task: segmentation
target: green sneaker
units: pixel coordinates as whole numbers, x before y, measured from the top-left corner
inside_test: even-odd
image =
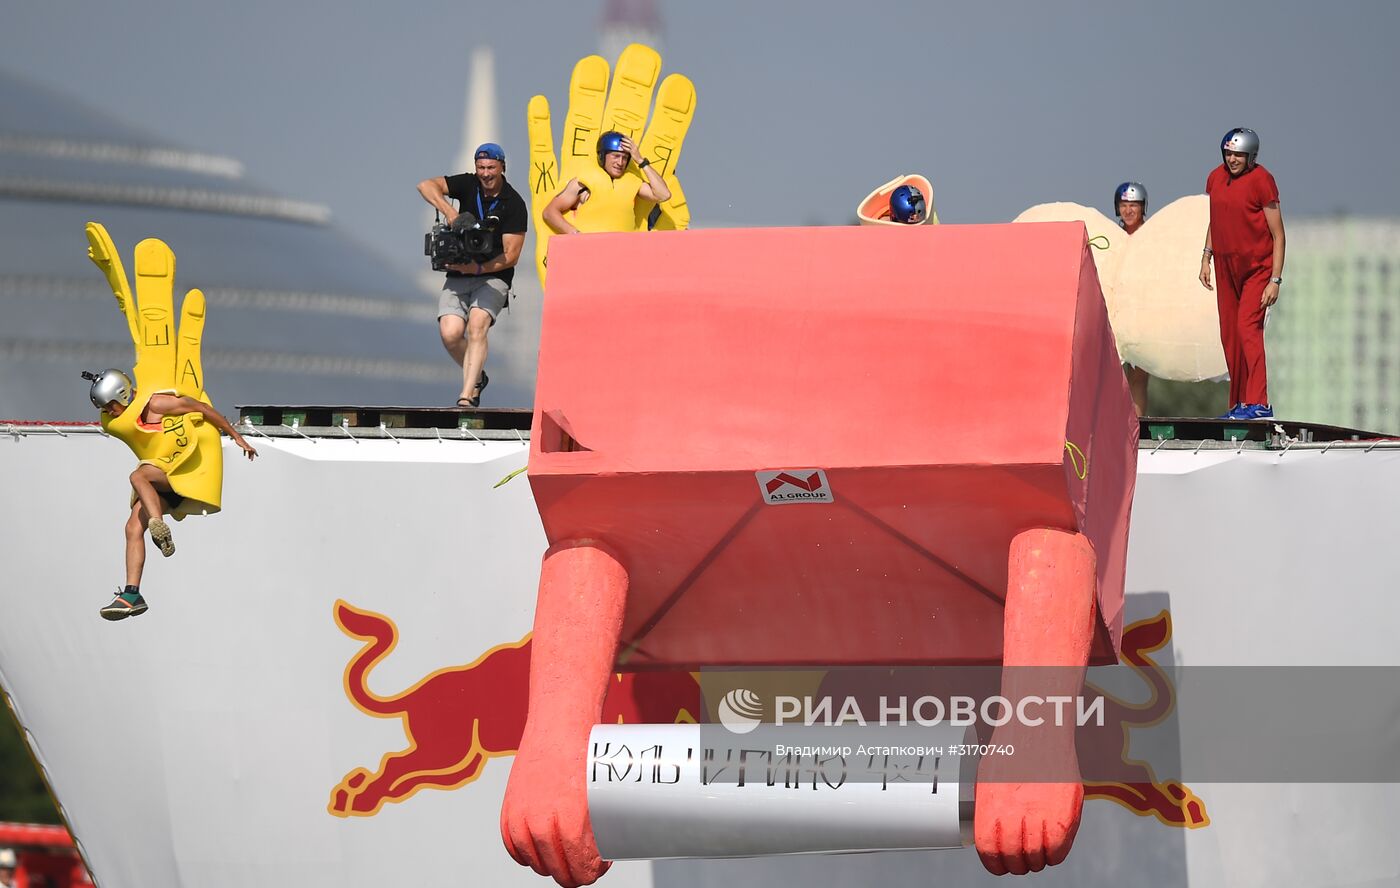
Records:
[[[121,620],[129,616],[138,616],[148,611],[148,606],[138,591],[133,587],[127,587],[125,591],[120,590],[111,602],[100,610],[100,615],[105,619],[111,621]]]
[[[148,529],[152,540],[159,548],[163,556],[168,557],[174,554],[175,548],[170,527],[161,517],[152,517],[148,523]]]

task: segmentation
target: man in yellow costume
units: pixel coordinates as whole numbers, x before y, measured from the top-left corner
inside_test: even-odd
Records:
[[[597,142],[598,167],[581,170],[545,208],[543,218],[555,232],[562,234],[631,230],[638,201],[665,202],[671,198],[671,192],[660,175],[631,139],[616,130],[602,133]],[[630,162],[634,162],[646,179],[626,175]],[[563,217],[565,212],[574,212],[575,217],[573,225]]]
[[[686,76],[674,72],[661,79],[661,57],[653,48],[633,43],[624,48],[613,68],[603,57],[591,55],[579,60],[572,72],[560,151],[555,152],[550,106],[544,94],[532,97],[526,110],[531,170],[531,212],[536,234],[535,256],[540,281],[546,283],[548,242],[553,235],[592,232],[674,231],[688,228],[690,215],[684,192],[676,174],[685,137],[695,112],[696,88]]]
[[[126,584],[100,613],[104,619],[118,620],[144,613],[149,608],[139,592],[145,560],[145,535],[147,531],[164,556],[172,555],[175,548],[170,528],[163,518],[166,513],[179,520],[190,514],[212,514],[221,508],[222,478],[221,431],[228,434],[251,461],[258,453],[211,405],[203,387],[201,348],[206,304],[201,290],[190,290],[184,298],[178,329],[173,325],[174,254],[163,241],[144,239],[135,249],[136,289],[140,309],[111,238],[99,223],[88,223],[89,257],[104,273],[126,319],[135,349],[134,382],[118,368],[82,375],[91,382],[90,399],[100,411],[102,429],[126,444],[141,461],[129,477],[132,487],[131,512],[126,524]]]

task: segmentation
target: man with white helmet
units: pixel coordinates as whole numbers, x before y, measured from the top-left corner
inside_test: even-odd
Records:
[[[0,848],[0,888],[12,888],[15,884],[15,874],[17,867],[17,856],[11,848]]]
[[[1144,224],[1147,210],[1148,196],[1145,186],[1137,182],[1130,181],[1121,183],[1115,190],[1113,200],[1115,212],[1123,229],[1128,235],[1132,235]],[[1139,416],[1147,416],[1149,375],[1146,370],[1129,363],[1124,363],[1124,369],[1134,404]]]
[[[83,372],[82,377],[91,381],[90,400],[103,414],[104,429],[118,422],[132,427],[130,433],[140,449],[146,438],[174,438],[174,445],[190,451],[193,435],[186,430],[184,418],[194,413],[229,436],[252,461],[258,453],[223,416],[206,403],[171,391],[154,393],[137,403],[140,414],[122,419],[136,398],[136,390],[129,376],[119,369],[109,368],[98,373]],[[145,560],[145,535],[147,531],[164,556],[169,557],[175,550],[171,529],[162,516],[170,512],[180,516],[185,497],[174,488],[166,467],[175,457],[162,459],[143,459],[129,477],[133,493],[131,512],[126,525],[126,584],[100,613],[104,619],[117,620],[142,614],[149,608],[139,591]]]
[[[1234,128],[1221,141],[1222,164],[1210,173],[1205,187],[1210,199],[1210,220],[1206,234],[1199,279],[1207,289],[1216,289],[1222,345],[1230,378],[1231,409],[1222,419],[1265,419],[1273,416],[1267,391],[1264,327],[1268,309],[1279,297],[1285,254],[1285,237],[1277,186],[1272,175],[1256,162],[1261,140],[1252,129]],[[1211,281],[1212,262],[1215,270],[1215,288]]]

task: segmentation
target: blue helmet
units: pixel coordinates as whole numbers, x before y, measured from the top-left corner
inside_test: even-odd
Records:
[[[624,151],[622,144],[625,134],[617,131],[607,131],[600,135],[597,142],[597,158],[599,166],[603,165],[605,154],[612,152],[620,152]]]
[[[487,159],[505,162],[505,154],[502,148],[499,144],[491,142],[487,142],[478,146],[474,154],[474,160]]]
[[[890,195],[890,207],[891,217],[898,222],[908,224],[919,224],[926,218],[926,201],[919,188],[906,184],[898,187]]]
[[[1148,203],[1148,196],[1145,187],[1140,183],[1130,181],[1121,183],[1115,190],[1113,205],[1116,215],[1121,216],[1121,205],[1122,201],[1135,202],[1141,202],[1144,216],[1146,215]]]

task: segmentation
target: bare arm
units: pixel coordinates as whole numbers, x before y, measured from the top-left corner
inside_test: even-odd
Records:
[[[447,265],[449,269],[467,274],[482,274],[498,272],[514,267],[517,263],[522,250],[525,237],[524,233],[507,233],[502,235],[502,254],[484,263],[472,263]]]
[[[451,205],[448,199],[448,187],[444,176],[422,180],[418,185],[418,191],[425,201],[439,211],[447,222],[451,222],[456,216],[457,212]]]
[[[563,190],[551,200],[543,212],[543,219],[555,232],[563,234],[579,233],[577,228],[564,219],[563,213],[572,211],[578,207],[587,191],[576,178],[570,180]]]
[[[622,142],[623,147],[642,171],[646,181],[638,190],[638,196],[644,199],[657,202],[664,202],[670,198],[671,194],[662,177],[652,165],[641,166],[643,158],[637,145],[630,139],[624,138]]]
[[[638,191],[639,196],[659,203],[670,199],[671,193],[658,172],[649,164],[643,170],[647,178],[647,183],[641,186]]]
[[[154,394],[149,401],[150,408],[157,413],[164,415],[198,414],[232,439],[247,455],[250,460],[256,456],[257,452],[222,414],[203,402],[186,396],[177,396],[166,394]]]
[[[1285,261],[1286,241],[1284,226],[1278,201],[1274,201],[1263,207],[1263,214],[1273,239],[1272,268],[1271,278],[1281,278]],[[1266,308],[1278,300],[1280,285],[1271,281],[1266,287],[1261,297],[1261,302]]]
[[[517,263],[523,248],[525,237],[524,233],[507,233],[502,235],[503,254],[481,265],[482,273],[502,271],[514,267]]]
[[[1199,275],[1199,279],[1204,287],[1209,290],[1213,290],[1211,279],[1211,268],[1213,255],[1211,231],[1208,223],[1205,239],[1205,243],[1202,255],[1202,260]]]

